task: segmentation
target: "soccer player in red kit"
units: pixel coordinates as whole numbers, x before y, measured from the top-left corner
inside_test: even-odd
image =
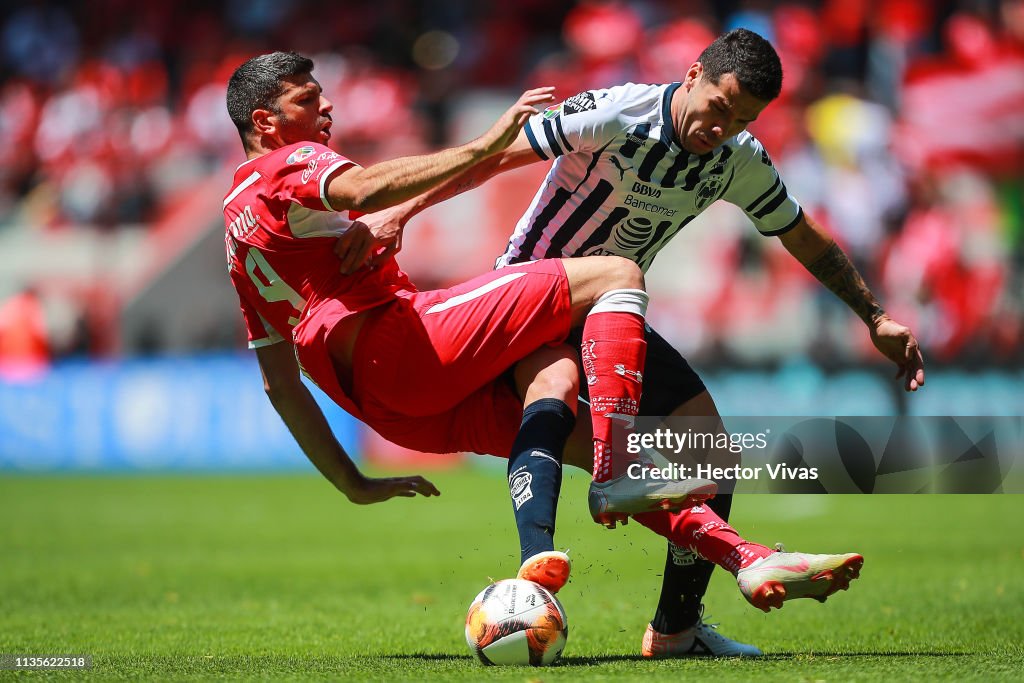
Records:
[[[248,160],[239,166],[224,204],[229,271],[272,403],[311,462],[355,503],[376,503],[396,496],[439,495],[435,486],[421,477],[365,478],[344,452],[299,376],[300,370],[346,410],[398,445],[433,452],[468,450],[510,457],[509,480],[525,562],[519,574],[558,589],[568,576],[568,559],[551,546],[563,448],[573,426],[578,383],[574,351],[562,343],[571,328],[582,325],[590,347],[581,356],[591,395],[595,461],[590,501],[595,520],[607,522],[643,511],[659,510],[648,526],[733,570],[746,599],[765,610],[791,597],[820,597],[847,586],[863,562],[859,555],[786,557],[744,540],[710,513],[689,516],[697,525],[674,523],[664,510],[693,506],[715,494],[714,482],[631,479],[610,449],[612,421],[627,423],[637,414],[644,358],[643,323],[647,300],[639,267],[627,259],[603,258],[537,261],[486,274],[449,289],[419,293],[391,257],[376,267],[343,274],[333,250],[334,240],[365,212],[396,205],[458,174],[509,146],[537,105],[553,100],[550,87],[527,91],[482,137],[461,147],[362,167],[328,148],[333,107],[312,75],[313,62],[296,54],[279,52],[250,59],[236,70],[228,84],[228,110],[241,135]]]
[[[270,398],[307,456],[331,482],[357,503],[372,503],[398,495],[437,494],[433,484],[420,477],[369,479],[361,475],[334,438],[299,376],[301,370],[343,408],[398,445],[430,452],[472,451],[510,456],[510,481],[525,559],[551,551],[562,447],[574,423],[578,383],[573,352],[562,343],[572,326],[585,325],[600,341],[602,352],[591,368],[597,387],[604,387],[608,410],[593,413],[596,449],[604,455],[591,490],[595,518],[622,518],[636,511],[689,506],[714,494],[714,482],[694,480],[676,482],[634,481],[613,471],[609,448],[612,419],[634,415],[640,392],[643,317],[647,299],[639,270],[629,261],[542,262],[499,274],[492,272],[447,290],[419,293],[393,260],[345,276],[332,249],[334,240],[364,212],[399,203],[506,147],[538,104],[553,100],[549,89],[529,90],[484,136],[464,146],[429,155],[399,159],[364,168],[324,146],[329,141],[333,107],[311,75],[312,62],[294,53],[276,53],[251,59],[236,70],[228,86],[228,109],[240,132],[248,158],[237,170],[224,204],[229,271]],[[612,359],[635,374],[616,374]],[[514,387],[505,374],[514,365]]]

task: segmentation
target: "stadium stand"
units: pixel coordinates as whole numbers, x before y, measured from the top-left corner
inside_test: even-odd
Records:
[[[351,114],[335,123],[335,140],[349,155],[364,162],[425,149],[471,135],[507,93],[528,84],[555,84],[562,96],[623,81],[674,80],[713,34],[742,25],[761,32],[777,44],[787,73],[783,95],[753,127],[787,177],[791,191],[834,232],[893,311],[915,328],[931,359],[956,365],[1021,365],[1024,336],[1022,264],[1024,136],[1018,117],[1024,103],[1024,4],[1021,0],[767,3],[690,1],[472,3],[467,0],[432,3],[397,0],[375,3],[171,2],[37,0],[0,9],[0,251],[11,255],[0,268],[0,298],[22,303],[26,287],[39,299],[50,356],[87,353],[97,356],[236,346],[241,335],[214,245],[220,226],[218,189],[238,160],[233,128],[224,111],[223,92],[230,69],[250,53],[285,48],[314,55],[318,76]],[[656,325],[701,364],[757,365],[806,354],[827,365],[874,360],[854,320],[770,241],[758,238],[737,213],[716,206],[658,260],[678,259],[680,267],[651,269]],[[536,177],[510,177],[422,216],[410,231],[402,263],[426,285],[441,284],[439,269],[453,281],[486,267],[503,245],[499,242],[528,200]],[[174,301],[195,300],[195,291],[217,292],[206,309],[183,315]]]

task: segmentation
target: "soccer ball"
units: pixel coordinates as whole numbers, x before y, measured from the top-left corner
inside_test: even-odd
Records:
[[[554,663],[562,653],[568,635],[568,622],[563,608],[553,594],[534,582],[517,579],[509,579],[495,582],[483,590],[472,603],[467,614],[465,633],[469,649],[486,665],[518,665],[545,666]]]

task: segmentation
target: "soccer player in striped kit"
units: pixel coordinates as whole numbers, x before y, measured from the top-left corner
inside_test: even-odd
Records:
[[[889,317],[841,248],[801,207],[789,192],[762,144],[745,129],[781,91],[782,69],[777,53],[767,41],[749,30],[737,29],[717,38],[686,71],[681,82],[658,85],[629,84],[579,93],[531,118],[520,135],[507,149],[434,189],[391,210],[365,219],[373,240],[357,245],[355,233],[337,244],[336,252],[350,263],[361,262],[372,248],[384,247],[385,256],[397,249],[406,221],[422,209],[471,188],[504,171],[539,162],[552,163],[548,175],[515,228],[496,265],[500,268],[540,259],[613,255],[632,259],[646,272],[660,249],[719,198],[740,207],[762,235],[776,237],[799,262],[862,319],[876,348],[896,365],[907,391],[916,391],[924,382],[923,360],[912,331]],[[758,656],[760,649],[727,638],[702,622],[703,598],[715,563],[727,566],[713,551],[669,541],[660,603],[641,644],[644,656]],[[648,326],[644,390],[638,414],[654,416],[719,416],[711,395],[684,358]],[[703,519],[700,528],[726,529],[731,496],[721,494],[707,505],[676,513],[668,526],[675,529]],[[663,534],[666,525],[645,514],[633,518]],[[585,424],[580,423],[569,444],[588,444]],[[583,448],[568,448],[565,461],[581,465]],[[587,333],[578,331],[575,338],[586,348]]]

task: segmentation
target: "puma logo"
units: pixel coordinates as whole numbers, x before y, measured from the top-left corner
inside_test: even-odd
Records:
[[[634,167],[630,166],[623,167],[616,156],[612,155],[610,158],[611,163],[615,166],[618,171],[620,175],[620,181],[624,180],[624,176],[627,169],[631,171]]]

